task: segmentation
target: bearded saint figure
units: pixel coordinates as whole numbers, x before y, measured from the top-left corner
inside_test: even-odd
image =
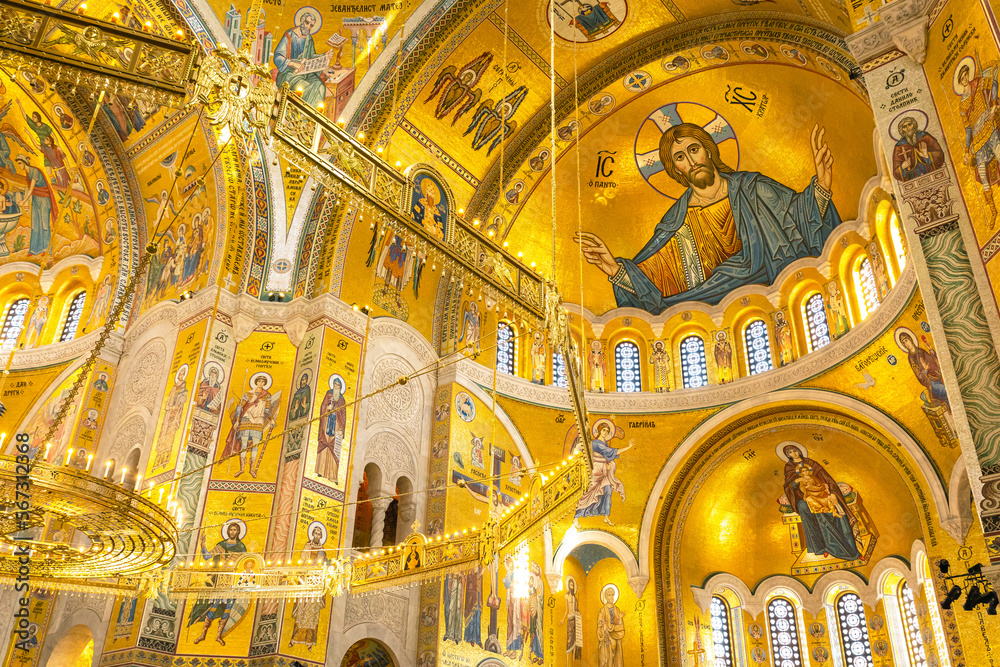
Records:
[[[602,270],[612,284],[618,307],[637,307],[656,315],[676,303],[694,300],[716,305],[735,288],[748,284],[773,284],[781,270],[798,258],[820,255],[829,233],[842,222],[831,200],[833,154],[824,140],[825,130],[814,127],[811,140],[816,175],[802,192],[797,192],[760,173],[737,171],[724,163],[714,137],[696,124],[682,123],[666,129],[659,143],[659,158],[669,175],[687,189],[657,223],[650,241],[631,259],[615,256],[598,236],[582,231],[575,236],[587,261]]]

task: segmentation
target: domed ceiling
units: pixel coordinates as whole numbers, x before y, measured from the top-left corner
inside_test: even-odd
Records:
[[[553,271],[566,298],[599,315],[622,305],[654,313],[692,298],[712,305],[741,284],[770,283],[792,262],[822,256],[825,239],[840,220],[855,219],[862,187],[876,171],[868,133],[842,118],[867,118],[865,91],[848,76],[853,65],[840,38],[850,27],[843,3],[781,0],[715,0],[711,2],[518,2],[346,2],[323,6],[262,0],[259,22],[248,30],[251,1],[212,0],[207,3],[104,5],[89,9],[165,35],[182,25],[208,51],[221,44],[248,48],[280,87],[285,84],[383,152],[390,163],[431,165],[443,174],[465,216],[547,275]],[[125,158],[137,225],[129,234],[143,244],[157,218],[171,218],[189,196],[193,200],[161,243],[141,300],[143,307],[216,280],[221,261],[235,278],[242,258],[253,268],[243,281],[252,295],[290,286],[306,224],[317,199],[302,174],[282,160],[258,159],[261,147],[242,147],[215,164],[216,138],[190,107],[179,112],[144,108],[140,101],[115,96],[104,101],[97,121]],[[658,144],[665,128],[682,123],[704,128],[718,145],[721,170],[764,174],[726,185],[748,199],[735,209],[714,263],[700,268],[704,281],[725,258],[741,252],[743,264],[727,279],[695,291],[679,238],[660,251],[650,242],[659,221],[671,238],[684,222],[684,207],[671,208],[685,191],[660,164]],[[100,163],[80,149],[88,109],[56,116],[54,94],[47,101],[22,97],[26,106],[40,103],[66,160],[80,164],[66,175],[93,202],[67,203],[54,220],[52,262],[61,252],[105,255],[112,235],[97,202],[108,199],[113,186],[99,175]],[[758,230],[764,239],[750,238],[741,207],[759,204],[759,182],[786,200],[768,210],[775,223]],[[588,251],[600,238],[611,257],[638,260],[611,285],[608,265],[584,261],[574,234],[584,232]],[[242,186],[222,196],[219,185],[245,164]],[[170,196],[171,157],[184,166],[175,195]],[[36,135],[22,122],[15,133],[26,141]],[[667,297],[649,299],[651,285]],[[814,125],[826,131],[811,143]],[[817,154],[826,173],[817,174]]]
[[[9,255],[0,251],[3,261],[28,261],[47,269],[60,260],[73,255],[106,256],[109,267],[117,262],[118,223],[111,197],[111,186],[83,125],[74,115],[68,104],[43,81],[25,71],[12,80],[6,76],[0,83],[0,195],[3,206],[0,225]]]
[[[216,42],[249,47],[255,58],[269,68],[274,82],[299,91],[303,99],[364,136],[366,144],[382,149],[389,162],[430,164],[442,173],[455,195],[456,206],[546,274],[551,272],[554,230],[557,282],[569,301],[577,301],[582,279],[586,309],[599,314],[625,304],[655,313],[689,298],[713,304],[742,283],[772,283],[782,269],[797,259],[821,256],[827,235],[841,220],[855,219],[862,186],[876,172],[869,133],[845,126],[830,108],[867,118],[865,91],[848,77],[852,64],[839,37],[850,28],[845,5],[836,2],[742,1],[636,3],[618,0],[597,3],[443,2],[334,3],[330,6],[264,2],[256,30],[247,31],[251,1],[212,0],[213,17],[192,4],[182,11],[192,26],[199,17]],[[740,172],[760,172],[782,192],[806,193],[789,204],[802,210],[815,208],[815,152],[836,164],[819,185],[828,184],[833,202],[820,213],[788,214],[788,205],[772,211],[790,230],[771,244],[737,238],[747,264],[722,286],[689,293],[675,286],[673,300],[622,299],[598,266],[582,266],[575,231],[598,233],[615,257],[634,258],[651,238],[657,222],[684,191],[659,164],[657,146],[664,129],[679,122],[703,126],[719,142],[722,162]],[[302,174],[282,163],[271,173],[271,191],[285,191],[288,201],[269,205],[277,227],[268,266],[294,266],[299,230],[310,209],[301,205]],[[682,259],[675,258],[671,277],[652,280],[665,294],[683,275]],[[815,124],[826,130],[813,150],[810,134]],[[552,186],[552,150],[556,151],[556,193]],[[732,183],[733,190],[749,192],[753,184]],[[748,234],[736,212],[737,237]]]

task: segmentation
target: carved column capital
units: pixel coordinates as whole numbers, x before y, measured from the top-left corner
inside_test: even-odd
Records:
[[[929,21],[928,12],[932,4],[932,0],[894,0],[886,4],[875,13],[868,16],[868,26],[845,38],[849,49],[857,62],[862,65],[892,50],[899,49],[911,57],[916,62],[922,64],[926,56],[927,32]]]
[[[372,498],[370,501],[372,505],[374,511],[383,513],[387,510],[393,499],[389,497],[383,497]]]
[[[245,313],[239,312],[232,317],[234,335],[237,343],[242,343],[253,332],[257,325],[257,319]]]
[[[305,317],[299,316],[293,316],[286,321],[283,325],[285,331],[293,345],[297,347],[300,345],[306,333],[309,322]]]
[[[916,63],[921,64],[925,61],[927,45],[927,34],[929,19],[925,14],[889,30],[892,40],[897,47],[913,59]]]

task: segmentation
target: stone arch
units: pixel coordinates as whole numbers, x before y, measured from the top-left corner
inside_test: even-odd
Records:
[[[129,453],[124,462],[124,473],[122,478],[124,482],[124,487],[130,490],[134,490],[141,459],[142,451],[140,447],[134,447]]]
[[[385,487],[393,487],[398,479],[405,476],[412,480],[416,474],[416,465],[414,449],[406,437],[389,428],[385,428],[373,434],[364,445],[362,459],[365,464],[374,463],[378,465],[383,474],[382,482]]]
[[[562,579],[563,564],[565,560],[576,547],[587,544],[596,544],[607,548],[615,555],[622,564],[630,585],[637,596],[641,595],[649,579],[641,577],[638,561],[633,553],[626,543],[617,536],[607,532],[598,530],[570,530],[565,536],[551,557],[546,573],[551,587],[558,588],[556,583]],[[547,551],[551,551],[551,538],[550,533],[546,532],[545,539],[548,547]]]
[[[48,660],[43,663],[47,667],[64,667],[76,664],[88,645],[94,650],[94,638],[89,627],[84,624],[77,624],[65,631],[54,644],[48,656]],[[96,656],[92,660],[93,665],[98,663]],[[52,640],[49,637],[47,643]]]
[[[882,530],[882,545],[892,544],[889,553],[908,553],[914,540],[925,538],[934,528],[928,525],[933,514],[920,512],[921,504],[933,504],[940,517],[949,516],[943,481],[921,446],[899,425],[871,405],[831,392],[797,388],[761,395],[722,410],[690,433],[664,467],[665,478],[658,479],[647,502],[647,511],[640,532],[641,569],[656,567],[658,599],[671,597],[661,616],[660,637],[670,656],[683,646],[686,628],[675,621],[687,605],[682,591],[717,572],[731,570],[755,589],[765,590],[777,585],[798,595],[804,608],[820,609],[823,600],[814,595],[817,589],[799,591],[791,578],[779,575],[764,562],[744,569],[728,560],[725,566],[709,561],[697,566],[698,578],[681,574],[680,560],[668,560],[682,551],[682,545],[692,546],[692,530],[684,524],[694,519],[693,504],[699,503],[700,518],[712,503],[699,491],[714,479],[717,488],[723,461],[742,445],[760,434],[755,430],[770,418],[791,418],[766,434],[777,439],[776,431],[786,428],[827,428],[820,423],[836,424],[843,434],[875,454],[870,463],[889,474],[903,514],[894,516],[891,530]],[[756,474],[761,474],[761,457],[747,459],[747,466],[755,466]],[[801,411],[810,415],[807,427],[798,425],[800,417],[790,414]],[[774,549],[774,543],[763,539],[760,546]],[[675,630],[674,645],[665,636]],[[868,568],[878,564],[866,559],[862,563]],[[643,533],[648,528],[655,538]],[[909,566],[904,564],[901,571],[909,571]],[[688,559],[695,552],[688,548]]]
[[[948,497],[948,503],[951,514],[947,519],[942,518],[941,524],[955,540],[961,544],[973,523],[973,507],[972,492],[965,460],[961,457],[955,464],[949,480]]]
[[[739,417],[762,407],[782,403],[804,402],[822,407],[848,409],[861,420],[873,424],[895,440],[914,462],[922,474],[925,488],[929,491],[942,525],[946,527],[945,521],[952,518],[952,512],[943,486],[930,459],[913,437],[895,421],[873,406],[848,396],[820,390],[806,389],[778,390],[755,397],[728,407],[704,422],[687,436],[670,457],[657,478],[644,510],[640,533],[639,554],[651,554],[652,540],[656,521],[666,501],[663,496],[669,480],[689,458],[699,443]],[[650,558],[643,558],[639,560],[640,574],[649,578]]]
[[[125,418],[116,430],[111,442],[113,443],[105,455],[108,460],[113,460],[117,463],[125,460],[133,449],[137,447],[142,451],[146,451],[147,425],[149,417],[138,410],[133,410],[131,414]]]
[[[107,622],[103,620],[102,611],[106,604],[100,603],[102,610],[95,609],[94,605],[80,606],[89,602],[88,598],[66,597],[56,603],[62,605],[62,620],[56,628],[47,632],[39,654],[38,665],[45,667],[62,667],[66,665],[73,665],[88,642],[93,640],[94,644],[92,665],[96,667],[99,663],[107,630]]]
[[[351,629],[350,635],[357,634],[353,631],[360,629],[367,634],[352,640],[338,664],[344,667],[350,664],[348,660],[355,650],[373,650],[383,652],[392,662],[393,667],[401,667],[401,663],[397,657],[402,652],[394,649],[389,643],[393,635],[380,625],[372,624],[364,624]]]

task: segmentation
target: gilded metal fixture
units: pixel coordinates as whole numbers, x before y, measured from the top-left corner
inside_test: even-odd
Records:
[[[52,84],[63,82],[76,86],[83,86],[97,93],[123,94],[150,106],[161,105],[179,107],[183,102],[189,77],[197,55],[197,45],[191,40],[167,38],[129,28],[119,23],[101,20],[79,12],[72,12],[52,5],[32,3],[21,0],[0,0],[0,66],[10,70],[27,72]]]
[[[339,191],[345,189],[360,197],[391,227],[410,243],[416,242],[436,252],[443,260],[450,261],[504,300],[525,319],[541,325],[561,302],[557,290],[540,275],[461,217],[457,215],[453,238],[442,240],[430,234],[410,217],[405,195],[413,186],[412,182],[373,151],[342,129],[320,111],[312,108],[286,86],[279,91],[272,133],[274,141],[271,146],[278,155],[298,165],[319,181]]]
[[[16,580],[21,566],[19,553],[30,552],[30,577],[33,585],[55,589],[88,585],[105,586],[82,580],[134,576],[162,567],[174,558],[177,528],[170,514],[158,505],[129,490],[69,466],[57,466],[44,462],[31,463],[26,489],[14,457],[0,455],[0,504],[6,509],[0,517],[0,582],[7,583]],[[27,521],[18,521],[15,511],[23,500]]]

